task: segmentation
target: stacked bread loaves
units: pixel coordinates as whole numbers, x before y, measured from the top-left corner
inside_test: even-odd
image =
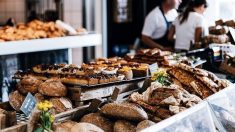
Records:
[[[9,95],[9,102],[13,108],[17,111],[20,111],[20,108],[27,94],[29,93],[33,94],[37,101],[37,102],[41,102],[42,100],[46,99],[51,101],[53,105],[53,109],[55,113],[60,113],[72,108],[72,104],[70,100],[64,97],[67,95],[67,88],[57,79],[51,79],[47,80],[44,82],[33,76],[25,76],[17,85],[17,90],[13,92]]]

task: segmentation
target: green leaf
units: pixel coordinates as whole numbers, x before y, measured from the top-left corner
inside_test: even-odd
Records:
[[[34,132],[43,132],[43,128],[42,127],[38,127]]]

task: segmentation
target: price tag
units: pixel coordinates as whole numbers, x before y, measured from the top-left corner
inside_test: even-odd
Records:
[[[149,66],[151,76],[156,70],[157,72],[158,66],[158,65],[159,64],[155,63]]]
[[[20,109],[26,116],[29,116],[35,107],[37,102],[36,101],[35,97],[30,93],[28,93]]]
[[[231,36],[233,40],[232,42],[234,43],[235,41],[235,29],[234,29],[230,27],[229,26],[229,31]]]

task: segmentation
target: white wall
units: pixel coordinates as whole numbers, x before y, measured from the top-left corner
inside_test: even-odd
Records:
[[[235,0],[207,0],[207,1],[209,5],[209,6],[205,13],[205,17],[207,18],[209,25],[213,25],[216,20],[221,19],[226,20],[224,21],[228,20],[235,19]]]

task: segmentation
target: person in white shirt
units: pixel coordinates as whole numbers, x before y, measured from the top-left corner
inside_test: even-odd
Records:
[[[192,44],[196,44],[192,46],[199,49],[200,45],[200,41],[202,37],[204,30],[205,32],[204,28],[206,28],[205,23],[206,23],[203,14],[205,11],[207,7],[207,1],[205,0],[190,0],[189,4],[188,5],[183,13],[179,15],[173,23],[173,25],[170,30],[169,32],[168,39],[170,40],[174,40],[174,33],[175,35],[175,51],[179,51],[177,52],[184,51],[189,51],[192,47],[191,43]]]
[[[177,11],[176,11],[175,7],[179,4],[180,0],[162,0],[161,6],[158,6],[150,12],[147,16],[145,20],[144,26],[142,31],[142,35],[141,39],[146,46],[152,48],[168,49],[167,48],[168,46],[172,46],[168,40],[167,36],[169,28],[171,25],[171,24],[175,19],[178,15]]]

